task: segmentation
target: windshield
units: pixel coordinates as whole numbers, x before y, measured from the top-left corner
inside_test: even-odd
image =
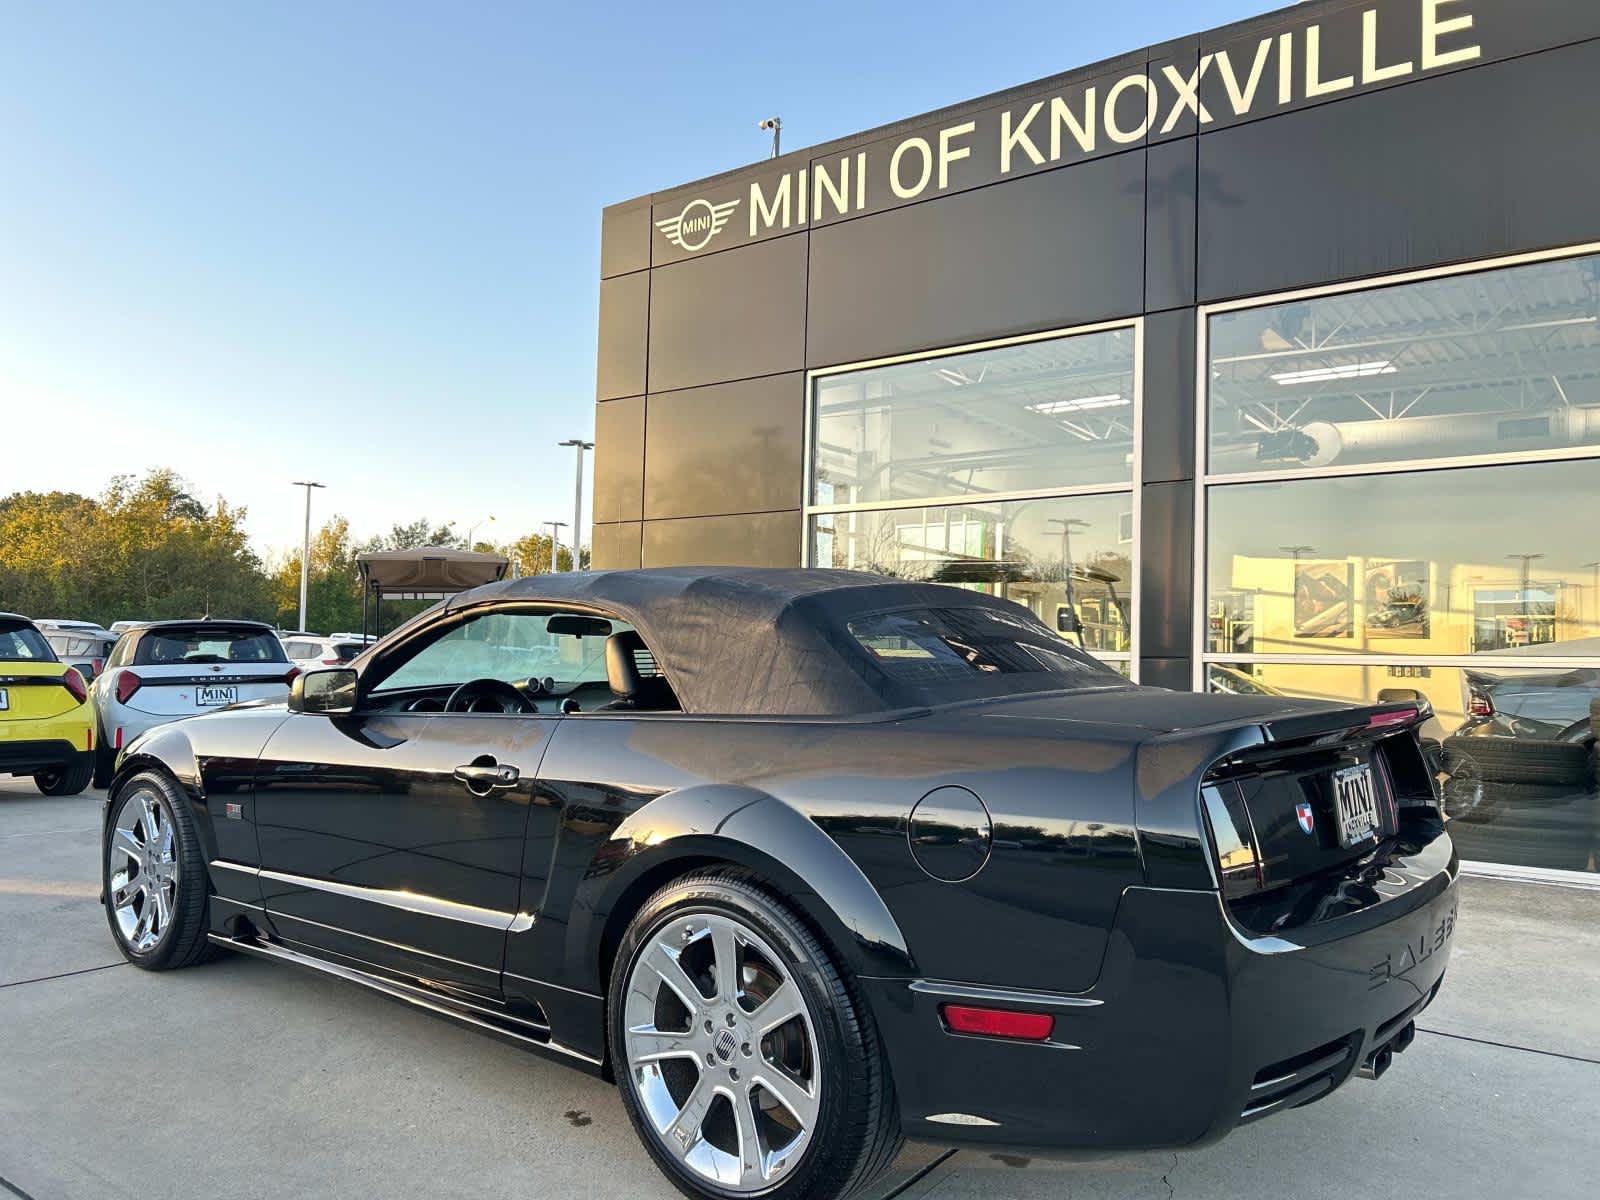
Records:
[[[901,694],[900,699],[909,705],[1012,693],[1125,684],[1122,676],[1049,630],[1028,613],[978,607],[916,608],[867,614],[848,621],[848,633]]]
[[[26,662],[31,661],[57,661],[45,638],[29,624],[14,621],[0,621],[0,661]]]
[[[381,690],[440,687],[488,678],[511,682],[533,679],[554,679],[558,691],[568,691],[579,684],[606,682],[605,646],[608,635],[632,628],[626,623],[585,616],[532,612],[503,611],[487,614],[455,626],[427,644],[380,682]]]
[[[270,632],[247,629],[232,629],[198,625],[193,627],[168,628],[148,633],[138,641],[133,665],[287,662],[279,640]]]

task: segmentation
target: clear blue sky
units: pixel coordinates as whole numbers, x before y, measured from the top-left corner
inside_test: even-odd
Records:
[[[552,443],[591,431],[600,213],[604,205],[737,166],[764,155],[757,119],[780,113],[788,149],[812,144],[1270,9],[1272,0],[1057,0],[1037,3],[583,4],[230,3],[139,5],[0,2],[0,495],[18,489],[99,491],[111,475],[170,465],[210,496],[248,505],[250,533],[265,552],[299,542],[299,477],[325,480],[317,517],[342,511],[362,536],[420,515],[467,524],[492,513],[501,538],[571,515],[572,455]]]

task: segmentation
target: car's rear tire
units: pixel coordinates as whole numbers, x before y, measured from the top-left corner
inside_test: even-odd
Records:
[[[651,1157],[680,1190],[690,1196],[723,1200],[759,1196],[782,1200],[835,1200],[866,1186],[890,1164],[903,1141],[889,1069],[870,1014],[825,947],[789,906],[751,876],[729,868],[688,874],[657,891],[634,915],[614,958],[608,998],[608,1038],[612,1063],[627,1114]]]
[[[37,789],[46,796],[61,797],[78,795],[90,786],[93,773],[93,764],[79,763],[65,768],[38,772],[33,777]]]
[[[110,799],[110,814],[102,844],[102,883],[107,920],[119,950],[133,965],[149,970],[166,970],[193,965],[217,956],[220,951],[208,941],[210,885],[205,858],[188,803],[178,786],[159,771],[145,771],[124,782]]]

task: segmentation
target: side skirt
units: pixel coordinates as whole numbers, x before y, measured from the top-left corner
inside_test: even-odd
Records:
[[[293,949],[281,943],[258,938],[236,938],[210,932],[209,940],[220,947],[296,966],[364,987],[388,998],[449,1018],[527,1050],[597,1075],[602,1075],[602,1062],[552,1039],[548,1026],[506,1018],[499,1018],[481,1009],[456,1003],[441,995]]]

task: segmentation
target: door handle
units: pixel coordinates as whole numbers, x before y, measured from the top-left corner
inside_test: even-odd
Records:
[[[496,764],[491,758],[487,763],[480,761],[456,767],[453,776],[473,790],[488,790],[508,788],[516,784],[520,776],[519,768],[506,764]]]

